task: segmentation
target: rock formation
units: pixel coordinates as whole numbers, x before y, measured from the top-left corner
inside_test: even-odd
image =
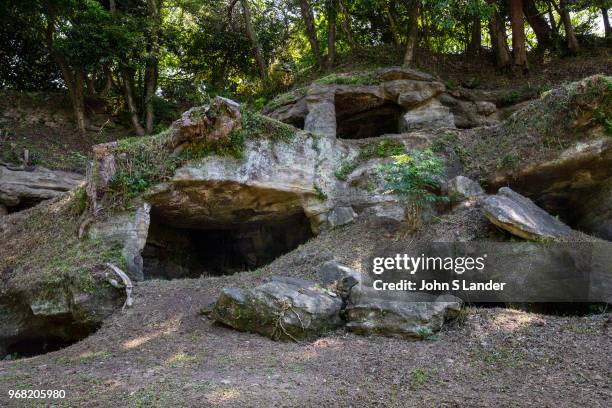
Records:
[[[473,93],[448,91],[443,83],[430,75],[406,68],[385,68],[372,73],[362,74],[357,73],[347,79],[357,82],[353,84],[343,84],[343,76],[337,79],[338,83],[322,81],[314,84],[304,90],[302,96],[295,93],[280,97],[264,108],[264,113],[275,119],[298,126],[313,133],[349,139],[358,139],[419,130],[442,128],[468,128],[499,123],[498,111],[495,103],[488,100],[481,100]]]
[[[73,189],[84,181],[84,177],[78,174],[69,172],[50,170],[42,167],[26,168],[17,168],[0,164],[0,208],[0,215],[6,211],[13,211],[30,207],[40,202],[63,194]]]

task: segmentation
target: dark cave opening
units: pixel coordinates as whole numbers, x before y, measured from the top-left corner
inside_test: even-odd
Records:
[[[44,336],[24,339],[16,342],[8,346],[6,349],[4,358],[12,359],[27,358],[45,354],[50,352],[57,351],[70,346],[83,339],[68,339],[56,336],[50,335],[48,336]]]
[[[403,112],[402,108],[393,102],[387,101],[380,103],[376,103],[364,110],[362,106],[368,106],[368,104],[355,103],[352,99],[353,95],[336,95],[335,99],[336,119],[336,137],[344,139],[359,139],[377,137],[386,134],[391,134],[400,133],[399,129],[400,119]]]
[[[239,271],[252,270],[265,265],[302,244],[313,236],[309,221],[303,213],[291,215],[279,219],[244,223],[233,225],[199,225],[187,228],[174,226],[153,211],[146,245],[142,253],[143,261],[143,273],[145,279],[169,279],[196,278],[202,276],[216,276],[232,274]]]
[[[285,122],[299,129],[303,130],[305,126],[305,117],[292,117],[288,119]]]
[[[22,199],[17,205],[13,206],[6,206],[7,213],[10,214],[19,212],[33,207],[45,200],[33,199]]]

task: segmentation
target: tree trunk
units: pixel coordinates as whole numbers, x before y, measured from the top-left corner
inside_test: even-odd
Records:
[[[251,42],[255,58],[258,68],[260,76],[263,80],[267,79],[267,70],[261,46],[252,25],[252,18],[249,4],[248,0],[241,0],[245,23],[245,28],[247,36]]]
[[[605,29],[605,36],[608,37],[612,36],[612,30],[609,19],[608,13],[608,9],[604,7],[601,8],[601,9],[604,27]]]
[[[469,54],[474,55],[474,56],[479,54],[481,50],[482,46],[482,36],[481,21],[479,16],[474,18],[471,27],[471,34],[469,50]]]
[[[306,33],[311,46],[312,51],[319,67],[321,68],[325,65],[319,48],[314,20],[313,12],[308,0],[300,0],[301,15],[304,21]]]
[[[559,12],[565,29],[565,35],[568,48],[571,53],[577,53],[579,49],[578,42],[575,36],[573,28],[569,11],[567,4],[565,0],[560,0],[560,8]]]
[[[115,85],[110,67],[108,65],[104,65],[103,68],[104,75],[105,79],[105,84],[103,89],[101,93],[103,97],[104,96],[108,95]]]
[[[49,2],[46,9],[47,26],[45,32],[45,38],[48,51],[61,70],[64,82],[68,90],[75,117],[76,126],[79,133],[84,134],[86,129],[86,122],[84,101],[83,88],[84,77],[82,76],[82,70],[76,69],[77,75],[73,75],[64,57],[53,48],[53,38],[55,27],[56,11]],[[80,77],[78,73],[81,72]]]
[[[137,107],[135,101],[133,88],[134,72],[127,69],[122,69],[122,76],[124,92],[125,99],[132,124],[137,135],[142,137],[145,133],[145,131],[141,124],[139,120]]]
[[[85,75],[84,70],[78,67],[75,69],[74,94],[74,100],[73,102],[77,125],[77,127],[83,134],[85,131],[87,123],[85,115],[85,103],[84,99]]]
[[[553,8],[549,2],[548,4],[548,12],[551,29],[556,40],[557,36],[558,38],[559,33],[559,29],[556,22],[553,10]]]
[[[491,45],[496,57],[496,63],[498,68],[507,68],[511,63],[511,58],[510,53],[506,39],[505,25],[503,19],[499,13],[496,10],[492,15],[489,24],[489,29],[491,40]],[[486,0],[490,4],[495,3],[495,0]]]
[[[160,9],[162,5],[162,0],[147,0],[149,18],[152,22],[152,28],[148,46],[148,54],[146,62],[144,80],[144,98],[145,120],[145,127],[146,133],[150,134],[153,132],[154,118],[154,106],[153,102],[157,88],[159,57],[159,33],[161,26],[161,16]]]
[[[337,0],[327,0],[328,27],[328,48],[327,63],[329,68],[333,67],[335,61],[336,45],[336,34],[337,12]]]
[[[527,69],[527,60],[525,42],[524,24],[522,6],[522,0],[508,0],[509,11],[510,15],[512,30],[512,42],[514,66],[523,69]]]
[[[413,64],[414,60],[414,56],[418,38],[418,28],[419,6],[417,1],[412,1],[410,6],[409,13],[409,29],[407,41],[406,50],[404,57],[403,64],[405,66],[409,66]]]
[[[551,41],[551,30],[545,18],[542,16],[537,8],[534,0],[523,0],[523,12],[529,24],[535,33],[538,43],[538,48],[549,48]]]
[[[341,26],[343,31],[345,35],[350,48],[354,50],[358,48],[358,46],[353,37],[352,32],[350,21],[350,15],[348,11],[344,5],[343,0],[338,0],[338,5],[343,17],[341,21]]]
[[[84,73],[84,77],[86,81],[87,85],[87,94],[91,96],[93,96],[97,95],[97,92],[95,86],[95,82],[94,77],[93,75],[89,75],[86,73]]]
[[[394,46],[399,49],[401,44],[400,41],[400,37],[396,22],[394,15],[395,6],[395,2],[392,0],[391,4],[385,7],[384,11],[386,15],[389,22],[389,28],[391,32]]]

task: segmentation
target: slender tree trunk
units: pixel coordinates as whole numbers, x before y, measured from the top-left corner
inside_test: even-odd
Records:
[[[321,68],[325,65],[319,48],[318,42],[312,9],[308,1],[309,0],[300,0],[301,14],[305,24],[305,28],[307,36],[311,46],[311,49],[319,67]]]
[[[327,0],[328,27],[328,50],[327,61],[329,69],[333,66],[335,62],[336,46],[336,36],[337,14],[338,7],[337,0]]]
[[[134,76],[134,72],[127,69],[122,69],[122,76],[124,92],[124,96],[132,124],[137,135],[142,136],[145,134],[145,130],[142,126],[139,119],[137,106],[135,101],[134,94],[133,86]]]
[[[389,22],[389,28],[391,32],[394,46],[399,49],[401,44],[400,39],[400,35],[397,26],[396,20],[394,16],[395,4],[393,0],[390,5],[386,6],[384,11],[386,15]]]
[[[409,28],[406,49],[403,62],[403,66],[409,66],[413,64],[414,60],[414,56],[418,38],[418,21],[420,9],[417,1],[412,1],[410,6],[409,13]]]
[[[84,132],[86,128],[87,124],[85,113],[84,86],[85,88],[86,77],[84,71],[79,67],[75,68],[74,95],[74,107],[77,124],[77,128],[82,132]]]
[[[489,29],[491,40],[491,45],[494,51],[496,59],[497,68],[507,68],[511,63],[511,57],[506,38],[505,25],[502,17],[496,10],[492,15],[489,24]],[[495,0],[486,0],[490,4],[495,3]]]
[[[522,6],[522,0],[508,0],[509,11],[510,15],[512,30],[513,62],[515,67],[518,67],[522,69],[527,69],[527,61],[525,40],[524,24]]]
[[[245,23],[245,28],[247,36],[251,42],[254,54],[258,68],[260,76],[263,80],[267,79],[267,70],[261,46],[252,25],[252,18],[249,4],[248,0],[241,0]]]
[[[343,0],[338,0],[338,5],[343,17],[341,21],[341,26],[343,31],[345,35],[350,48],[353,50],[359,48],[353,37],[352,32],[351,25],[350,23],[351,19],[350,15],[343,2]]]
[[[548,12],[551,29],[555,38],[556,39],[559,35],[559,29],[556,22],[553,10],[553,8],[549,2],[548,5]]]
[[[568,48],[571,53],[577,53],[579,49],[579,45],[574,33],[573,27],[571,23],[571,19],[569,11],[566,0],[560,0],[560,7],[559,12],[564,26],[565,32],[565,36]]]
[[[105,79],[105,84],[103,89],[101,93],[104,96],[108,95],[115,85],[110,67],[108,65],[104,65],[103,68],[104,75]]]
[[[535,33],[538,43],[538,47],[545,48],[549,48],[551,41],[551,30],[545,18],[542,16],[537,8],[534,0],[523,0],[523,12],[529,24]]]
[[[154,99],[157,88],[159,57],[159,33],[161,26],[161,12],[162,0],[147,0],[148,12],[152,25],[151,35],[148,46],[148,54],[146,62],[144,80],[144,98],[145,120],[145,129],[148,134],[153,133],[154,117]]]
[[[86,73],[84,73],[85,78],[87,85],[87,91],[88,95],[93,96],[97,95],[97,90],[96,92],[94,77],[93,75],[89,75]]]
[[[84,134],[86,129],[87,121],[86,122],[83,88],[83,84],[84,80],[82,70],[77,68],[75,76],[71,71],[64,57],[53,48],[53,39],[55,28],[56,11],[50,3],[47,3],[46,13],[47,25],[45,32],[45,38],[48,51],[61,70],[64,82],[68,90],[75,117],[76,126],[79,133]]]
[[[480,53],[482,46],[482,33],[481,22],[480,17],[475,17],[472,23],[471,28],[471,34],[469,52],[472,55],[477,55]]]
[[[601,9],[604,27],[605,29],[605,36],[608,37],[612,36],[612,30],[609,19],[608,13],[608,9],[604,7],[601,8]]]

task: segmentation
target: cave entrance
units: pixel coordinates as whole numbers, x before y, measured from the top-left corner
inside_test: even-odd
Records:
[[[17,213],[18,212],[26,210],[35,206],[39,204],[45,200],[39,199],[35,199],[31,198],[29,199],[22,199],[17,205],[11,206],[6,206],[6,210],[7,214]]]
[[[57,351],[70,346],[83,339],[67,339],[55,336],[41,336],[43,337],[30,338],[16,342],[7,347],[4,358],[13,360],[16,359],[32,357],[45,354],[50,352]]]
[[[344,139],[360,139],[376,137],[386,134],[393,134],[400,133],[399,127],[401,116],[403,112],[402,108],[394,102],[388,101],[364,99],[358,95],[348,94],[336,94],[335,99],[336,125],[336,137]]]
[[[152,210],[147,243],[142,253],[143,259],[143,273],[145,279],[167,279],[194,278],[202,276],[215,276],[232,274],[239,271],[250,270],[266,265],[281,255],[293,250],[313,236],[309,221],[303,213],[286,216],[281,219],[245,223],[234,225],[200,225],[196,228],[185,228],[174,225]]]

